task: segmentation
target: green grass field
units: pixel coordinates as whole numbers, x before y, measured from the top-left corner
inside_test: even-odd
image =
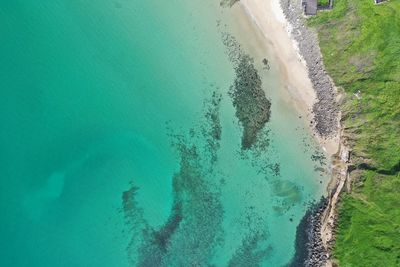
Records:
[[[323,6],[327,6],[329,4],[329,0],[319,0],[317,1],[318,5]]]
[[[374,5],[372,0],[336,0],[332,12],[321,12],[315,17],[309,19],[309,25],[317,29],[326,68],[338,87],[343,89],[346,96],[342,108],[344,112],[343,121],[345,128],[345,134],[353,151],[351,156],[357,170],[352,173],[353,183],[353,192],[344,194],[339,210],[339,224],[335,249],[335,256],[341,266],[400,266],[400,100],[400,0],[395,0],[379,5]]]

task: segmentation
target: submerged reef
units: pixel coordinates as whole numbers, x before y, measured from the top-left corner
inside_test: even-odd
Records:
[[[208,154],[209,156],[211,167],[217,160],[217,155],[216,153],[220,147],[220,142],[222,134],[222,128],[220,120],[219,111],[222,97],[218,92],[213,92],[212,97],[204,101],[204,107],[205,119],[207,123],[200,125],[202,136],[206,142],[205,149],[204,153]]]
[[[235,252],[228,264],[229,267],[254,266],[260,266],[265,259],[270,255],[273,250],[272,246],[266,246],[262,249],[260,249],[260,243],[266,241],[266,236],[264,233],[260,233],[256,232],[256,233],[246,236],[242,241],[242,245]]]
[[[248,206],[244,212],[239,220],[243,228],[248,232],[244,234],[241,240],[241,244],[237,248],[229,261],[227,266],[231,267],[250,266],[261,266],[264,261],[272,255],[273,251],[272,246],[268,244],[268,239],[270,236],[268,229],[264,227],[266,218],[265,213],[264,215],[258,214],[253,206]]]
[[[271,104],[269,100],[268,100],[262,87],[262,80],[254,64],[254,60],[249,55],[245,54],[233,36],[226,34],[223,37],[223,42],[227,48],[229,57],[234,66],[236,76],[233,84],[230,89],[229,94],[232,99],[236,112],[236,116],[243,128],[242,145],[242,149],[246,150],[251,148],[257,140],[258,133],[262,130],[270,118],[270,112]]]
[[[174,233],[178,228],[183,218],[182,209],[182,204],[181,202],[177,202],[173,207],[173,208],[169,217],[166,223],[158,230],[153,233],[154,241],[153,239],[154,244],[162,251],[166,253],[167,247],[171,238]]]
[[[253,61],[248,55],[242,55],[239,63],[235,70],[236,74],[236,78],[230,90],[230,95],[232,98],[234,107],[236,108],[236,115],[243,127],[242,149],[249,149],[256,141],[258,133],[270,119],[270,103],[266,97],[261,85],[262,85],[260,76],[254,66]]]
[[[172,203],[169,215],[161,225],[153,226],[147,221],[139,202],[135,200],[136,194],[141,190],[132,183],[131,188],[122,194],[122,206],[131,238],[127,250],[132,266],[213,266],[213,260],[218,258],[217,252],[225,245],[223,224],[224,214],[221,193],[223,184],[219,178],[221,174],[216,163],[222,135],[222,131],[219,114],[221,98],[220,94],[215,92],[203,102],[203,113],[200,121],[196,122],[196,126],[186,133],[176,133],[177,129],[169,125],[170,136],[172,144],[180,159],[180,167],[172,177]],[[234,250],[232,255],[227,255],[226,266],[259,266],[274,252],[268,241],[270,235],[265,221],[267,214],[259,214],[254,206],[249,206],[235,219],[244,231],[240,233],[241,239]],[[277,172],[280,166],[274,165]]]
[[[133,266],[208,266],[216,250],[215,248],[223,239],[222,227],[223,209],[220,197],[220,185],[213,182],[214,164],[217,159],[217,153],[221,136],[221,129],[219,115],[219,110],[221,95],[213,93],[211,97],[204,102],[204,118],[196,128],[189,131],[189,135],[179,134],[170,134],[173,146],[179,154],[180,160],[180,169],[172,176],[173,203],[169,217],[162,225],[155,229],[145,219],[142,211],[135,199],[136,192],[141,189],[133,187],[123,193],[123,210],[127,219],[126,223],[131,230],[132,237],[127,250]]]

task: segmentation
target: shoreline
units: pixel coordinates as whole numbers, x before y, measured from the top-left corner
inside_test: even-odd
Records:
[[[309,65],[314,66],[312,61],[309,64],[301,51],[301,46],[292,33],[299,27],[294,27],[287,18],[287,14],[282,7],[280,0],[265,1],[261,0],[242,0],[239,3],[245,14],[261,34],[266,43],[267,49],[273,51],[274,57],[279,63],[279,72],[282,77],[283,85],[288,98],[293,106],[297,109],[300,114],[307,118],[312,133],[328,156],[331,157],[337,153],[339,149],[340,138],[338,134],[339,130],[338,111],[336,105],[336,99],[337,93],[330,79],[324,71],[322,64],[319,64],[318,74],[313,76],[310,70],[312,68],[317,70],[317,67],[308,67]],[[320,76],[324,74],[326,86],[321,88],[322,90],[315,90],[316,86],[320,86],[318,78],[311,78]],[[322,62],[315,54],[312,58],[318,62]],[[327,106],[327,102],[332,103]]]
[[[316,32],[306,26],[301,5],[301,0],[292,1],[288,0],[273,0],[269,1],[257,0],[243,0],[239,2],[241,7],[266,40],[269,47],[273,50],[280,65],[280,71],[283,75],[283,80],[288,84],[284,86],[291,100],[300,113],[305,115],[310,124],[310,129],[322,148],[331,159],[331,178],[326,189],[328,194],[323,209],[311,207],[304,217],[302,221],[314,221],[309,228],[299,227],[297,231],[304,231],[297,236],[308,235],[308,241],[302,251],[306,251],[302,259],[305,265],[309,266],[311,262],[316,263],[315,259],[319,259],[320,266],[333,266],[331,257],[334,238],[333,233],[337,220],[336,207],[340,194],[345,186],[348,179],[348,173],[347,164],[349,160],[349,150],[345,141],[342,137],[343,130],[340,124],[341,114],[338,103],[341,97],[332,80],[325,70]],[[296,69],[295,73],[289,69]]]

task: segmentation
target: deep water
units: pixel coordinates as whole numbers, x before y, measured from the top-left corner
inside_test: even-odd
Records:
[[[322,154],[299,115],[280,96],[279,68],[271,63],[271,70],[261,68],[261,58],[256,58],[240,44],[242,38],[234,35],[226,15],[230,10],[213,0],[190,3],[184,0],[168,1],[147,1],[15,0],[2,2],[0,6],[0,165],[0,266],[282,266],[290,262],[295,254],[296,228],[310,203],[321,198],[327,180],[326,167],[319,159]]]

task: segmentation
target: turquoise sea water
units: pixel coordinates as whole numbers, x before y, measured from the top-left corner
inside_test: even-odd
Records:
[[[249,150],[241,149],[242,127],[237,118],[229,91],[237,76],[234,63],[229,58],[230,49],[223,40],[230,31],[223,18],[229,12],[213,0],[190,3],[184,0],[166,1],[147,1],[129,0],[109,1],[16,0],[0,2],[0,222],[0,266],[211,266],[284,266],[293,258],[296,227],[311,201],[320,198],[324,191],[327,176],[321,173],[321,164],[312,156],[320,153],[295,110],[287,106],[277,91],[280,85],[278,67],[272,64],[270,70],[258,69],[266,95],[271,103],[271,118],[259,133],[256,146]],[[262,60],[255,58],[256,66]]]

